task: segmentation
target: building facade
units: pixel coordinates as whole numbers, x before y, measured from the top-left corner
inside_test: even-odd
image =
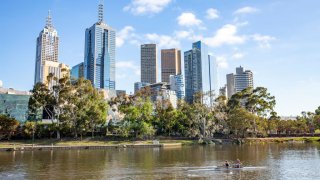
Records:
[[[44,77],[46,77],[46,78],[42,83],[46,84],[49,88],[49,89],[54,86],[57,85],[59,79],[60,79],[66,76],[70,76],[70,70],[69,66],[65,65],[66,64],[56,62],[48,61],[43,61],[42,64],[42,72]],[[58,79],[55,79],[56,78]]]
[[[50,12],[50,10],[46,21],[46,25],[42,31],[40,33],[37,39],[36,51],[35,66],[35,71],[34,84],[39,83],[37,82],[46,83],[48,74],[49,71],[44,70],[46,69],[45,65],[53,64],[55,69],[55,67],[58,62],[58,58],[59,40],[58,34],[56,30],[53,26]]]
[[[179,75],[170,75],[170,89],[174,91],[175,91],[176,95],[179,100],[181,100],[185,98],[185,90],[184,79],[182,74],[177,74]]]
[[[194,95],[198,93],[203,93],[202,103],[203,102],[211,106],[214,101],[214,97],[217,91],[218,91],[217,86],[218,88],[217,79],[217,68],[215,59],[210,55],[208,53],[208,47],[203,42],[200,41],[193,43],[191,50],[185,52],[184,55],[185,80],[185,87],[186,101],[193,104],[194,99]]]
[[[229,99],[233,94],[240,92],[245,89],[249,87],[254,87],[253,80],[253,75],[252,71],[248,70],[244,70],[244,68],[240,66],[236,68],[236,74],[227,74],[226,79],[227,77],[227,90],[228,94],[227,95]]]
[[[27,120],[28,116],[28,104],[31,93],[26,91],[18,91],[13,89],[9,89],[3,88],[0,87],[0,114],[5,114],[17,120],[21,123],[23,123]]]
[[[227,86],[227,97],[230,98],[234,93],[235,95],[235,82],[234,75],[232,72],[231,74],[227,74],[226,76]]]
[[[249,87],[254,87],[253,80],[253,73],[249,70],[245,70],[244,72],[244,68],[240,66],[241,67],[236,68],[236,75],[234,76],[235,80],[235,93],[240,92],[245,89]]]
[[[176,75],[181,74],[181,51],[177,49],[165,49],[161,50],[161,81],[169,83],[170,79],[170,75]]]
[[[145,44],[141,45],[141,82],[145,83],[149,83],[152,84],[157,82],[157,68],[158,70],[157,63],[157,45],[155,44]]]
[[[139,82],[135,82],[137,83],[134,83],[134,94],[135,94],[142,88],[146,86],[150,85],[150,83]]]
[[[71,72],[71,78],[72,80],[76,80],[80,78],[83,78],[84,76],[84,63],[82,63],[84,62],[80,63],[72,67]]]
[[[96,88],[115,90],[116,86],[115,77],[115,64],[116,34],[115,30],[108,25],[104,23],[103,16],[103,6],[101,3],[99,6],[99,21],[85,31],[85,43],[84,66],[84,77],[91,81],[92,85]]]

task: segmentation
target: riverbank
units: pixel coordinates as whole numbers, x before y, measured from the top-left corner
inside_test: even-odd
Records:
[[[247,143],[304,143],[319,142],[320,144],[320,137],[273,137],[271,138],[248,138],[244,139],[244,142]]]
[[[234,139],[214,139],[210,140],[210,143],[206,142],[201,143],[197,140],[152,140],[130,141],[129,140],[119,141],[111,140],[113,141],[103,140],[93,140],[89,138],[82,140],[58,140],[52,139],[36,140],[33,142],[30,140],[10,141],[6,141],[0,142],[0,151],[21,151],[44,150],[59,150],[82,149],[98,149],[121,148],[140,148],[169,147],[177,147],[186,145],[207,144],[217,144],[221,145],[226,144],[249,144],[272,143],[320,143],[320,137],[274,137],[270,138],[256,138]]]
[[[179,147],[179,146],[195,144],[197,143],[197,141],[191,140],[159,140],[161,141],[156,140],[136,141],[115,141],[89,140],[91,139],[79,141],[73,140],[48,140],[36,140],[33,142],[29,140],[25,141],[12,141],[0,142],[0,151],[20,151],[43,150],[59,150],[82,149],[98,149],[121,148],[144,148],[149,147],[147,148],[162,147]]]

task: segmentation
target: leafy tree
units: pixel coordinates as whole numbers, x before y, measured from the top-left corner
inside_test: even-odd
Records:
[[[10,140],[11,136],[16,132],[17,128],[19,125],[19,121],[6,115],[1,115],[0,113],[0,139],[5,138],[9,140]]]
[[[246,137],[247,133],[249,132],[253,132],[254,128],[254,123],[258,118],[257,116],[247,111],[246,109],[242,108],[235,108],[237,109],[232,109],[229,113],[228,124],[232,133],[237,137]]]

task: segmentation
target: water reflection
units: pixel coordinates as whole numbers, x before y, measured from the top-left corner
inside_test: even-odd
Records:
[[[0,152],[0,179],[109,179],[142,179],[183,178],[226,179],[294,179],[298,177],[309,179],[319,179],[320,175],[319,171],[320,167],[319,144],[263,144],[261,145],[249,145],[237,146],[233,145],[199,146],[189,146],[177,148],[136,148],[101,150],[47,151],[25,152]],[[232,161],[238,158],[247,166],[256,167],[266,167],[258,169],[226,170],[217,170],[213,166],[219,166],[226,160]]]

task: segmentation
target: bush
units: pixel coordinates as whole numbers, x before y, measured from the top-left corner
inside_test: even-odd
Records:
[[[3,139],[5,139],[10,140],[11,136],[13,136],[17,130],[17,129],[19,125],[19,121],[6,115],[0,115],[0,140]]]

